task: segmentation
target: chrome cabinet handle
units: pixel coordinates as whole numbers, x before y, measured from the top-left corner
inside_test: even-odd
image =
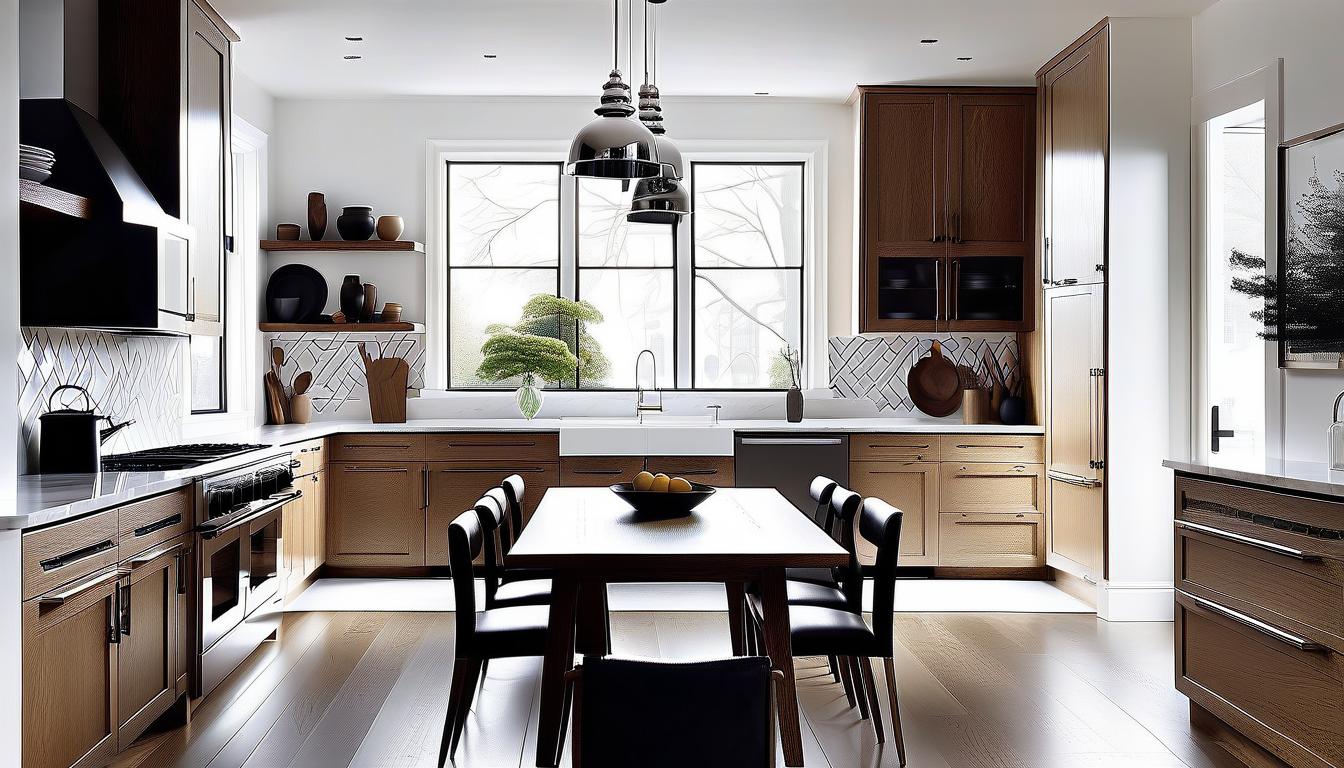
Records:
[[[793,446],[814,445],[840,445],[844,442],[842,438],[778,438],[756,437],[745,437],[737,439],[741,445],[789,445]]]
[[[1042,275],[1041,279],[1042,285],[1048,287],[1052,285],[1050,274],[1050,250],[1051,244],[1049,236],[1044,236],[1043,241],[1042,266]]]
[[[136,557],[130,560],[130,565],[133,568],[147,564],[163,556],[182,548],[184,546],[179,543],[150,552]]]
[[[1047,474],[1049,479],[1080,487],[1095,488],[1101,486],[1101,481],[1096,479],[1087,478],[1054,470],[1050,470]]]
[[[64,591],[39,598],[39,605],[48,607],[62,605],[77,596],[93,588],[121,578],[127,573],[119,568],[77,584]]]
[[[119,586],[120,595],[118,600],[120,609],[120,614],[118,623],[121,634],[128,637],[131,636],[131,586],[129,583]]]
[[[423,499],[422,509],[428,509],[430,505],[430,489],[429,472],[427,466],[421,466],[422,484],[422,501]]]
[[[962,449],[993,449],[997,448],[1018,449],[1024,449],[1025,445],[1019,444],[1007,445],[965,444],[958,444],[955,448]]]
[[[576,475],[602,475],[606,476],[611,475],[618,475],[622,474],[622,469],[574,469],[570,471]]]
[[[116,545],[115,541],[109,539],[98,543],[62,554],[55,557],[40,561],[39,565],[44,572],[58,569],[80,561],[114,548]]]
[[[352,444],[346,443],[342,447],[348,449],[386,449],[409,450],[412,446],[404,444]]]
[[[176,525],[182,521],[182,516],[179,512],[168,517],[133,530],[133,537],[140,537],[156,531]]]
[[[1319,651],[1325,649],[1322,645],[1303,637],[1294,634],[1235,610],[1181,590],[1177,590],[1178,594],[1194,603],[1198,607],[1252,629],[1280,642],[1291,646],[1300,651]]]
[[[341,468],[343,472],[358,473],[407,473],[409,470],[405,467],[371,467],[349,466]]]
[[[440,473],[449,474],[491,472],[506,472],[510,474],[532,474],[544,472],[544,469],[537,467],[520,468],[482,467],[469,467],[456,467],[439,469]]]
[[[1182,520],[1175,521],[1176,527],[1191,530],[1217,538],[1249,546],[1306,562],[1317,562],[1321,560],[1321,556],[1272,542],[1247,536],[1205,525]]]
[[[538,444],[534,441],[525,441],[503,442],[488,441],[486,442],[469,442],[465,443],[457,442],[450,442],[448,447],[463,448],[513,447],[534,447]]]

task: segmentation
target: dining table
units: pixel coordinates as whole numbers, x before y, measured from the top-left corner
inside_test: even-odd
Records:
[[[604,655],[610,653],[605,590],[609,583],[668,582],[722,582],[726,589],[732,654],[744,655],[746,642],[745,594],[749,583],[759,590],[765,647],[773,668],[783,675],[778,697],[779,728],[786,766],[803,766],[803,750],[790,640],[785,568],[845,567],[848,553],[807,516],[773,488],[719,488],[686,516],[663,519],[646,517],[607,488],[550,487],[504,560],[507,568],[544,569],[553,577],[547,635],[542,671],[536,766],[556,767],[562,753],[568,706],[565,675],[572,667],[575,655]]]

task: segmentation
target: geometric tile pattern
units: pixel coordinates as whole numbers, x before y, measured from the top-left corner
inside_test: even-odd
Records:
[[[112,437],[103,447],[104,453],[117,453],[179,443],[186,409],[183,372],[188,341],[182,337],[125,335],[67,328],[23,327],[18,361],[20,436],[22,442],[21,471],[36,471],[40,440],[39,417],[46,412],[48,396],[61,384],[75,384],[88,389],[97,411],[119,422],[134,418],[135,424]],[[59,409],[63,404],[84,407],[77,393],[62,392],[53,404]]]
[[[890,411],[897,415],[911,414],[917,410],[910,399],[906,382],[910,370],[930,349],[932,341],[937,340],[942,346],[942,354],[956,364],[969,366],[984,382],[989,380],[984,359],[986,349],[998,360],[1010,388],[1016,386],[1021,374],[1014,361],[1019,359],[1016,336],[1012,334],[945,335],[939,334],[899,334],[883,336],[847,336],[831,337],[827,346],[831,390],[837,397],[870,399],[877,403],[879,411]]]
[[[424,388],[425,349],[421,333],[276,333],[266,335],[267,350],[266,361],[270,359],[269,348],[278,347],[284,350],[286,362],[281,371],[281,380],[288,389],[297,375],[304,371],[311,371],[314,379],[309,391],[312,398],[314,412],[328,418],[338,418],[347,413],[356,416],[367,416],[367,388],[363,362],[357,345],[362,341],[371,357],[402,357],[410,367],[409,388],[415,390]]]

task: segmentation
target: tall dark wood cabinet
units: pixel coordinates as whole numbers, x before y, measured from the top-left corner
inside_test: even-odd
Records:
[[[165,213],[181,220],[194,231],[188,254],[186,325],[191,334],[222,335],[225,253],[232,250],[231,137],[232,44],[241,38],[204,0],[103,0],[100,6],[100,120],[132,164]]]
[[[1033,230],[1034,226],[1035,88],[941,88],[861,86],[861,232],[860,331],[1028,331],[1034,327]]]

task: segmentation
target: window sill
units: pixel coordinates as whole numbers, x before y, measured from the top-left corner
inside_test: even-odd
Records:
[[[183,420],[182,435],[183,440],[189,442],[198,442],[208,438],[221,438],[232,434],[249,431],[257,426],[252,411],[190,414]],[[237,437],[231,438],[236,441]]]

